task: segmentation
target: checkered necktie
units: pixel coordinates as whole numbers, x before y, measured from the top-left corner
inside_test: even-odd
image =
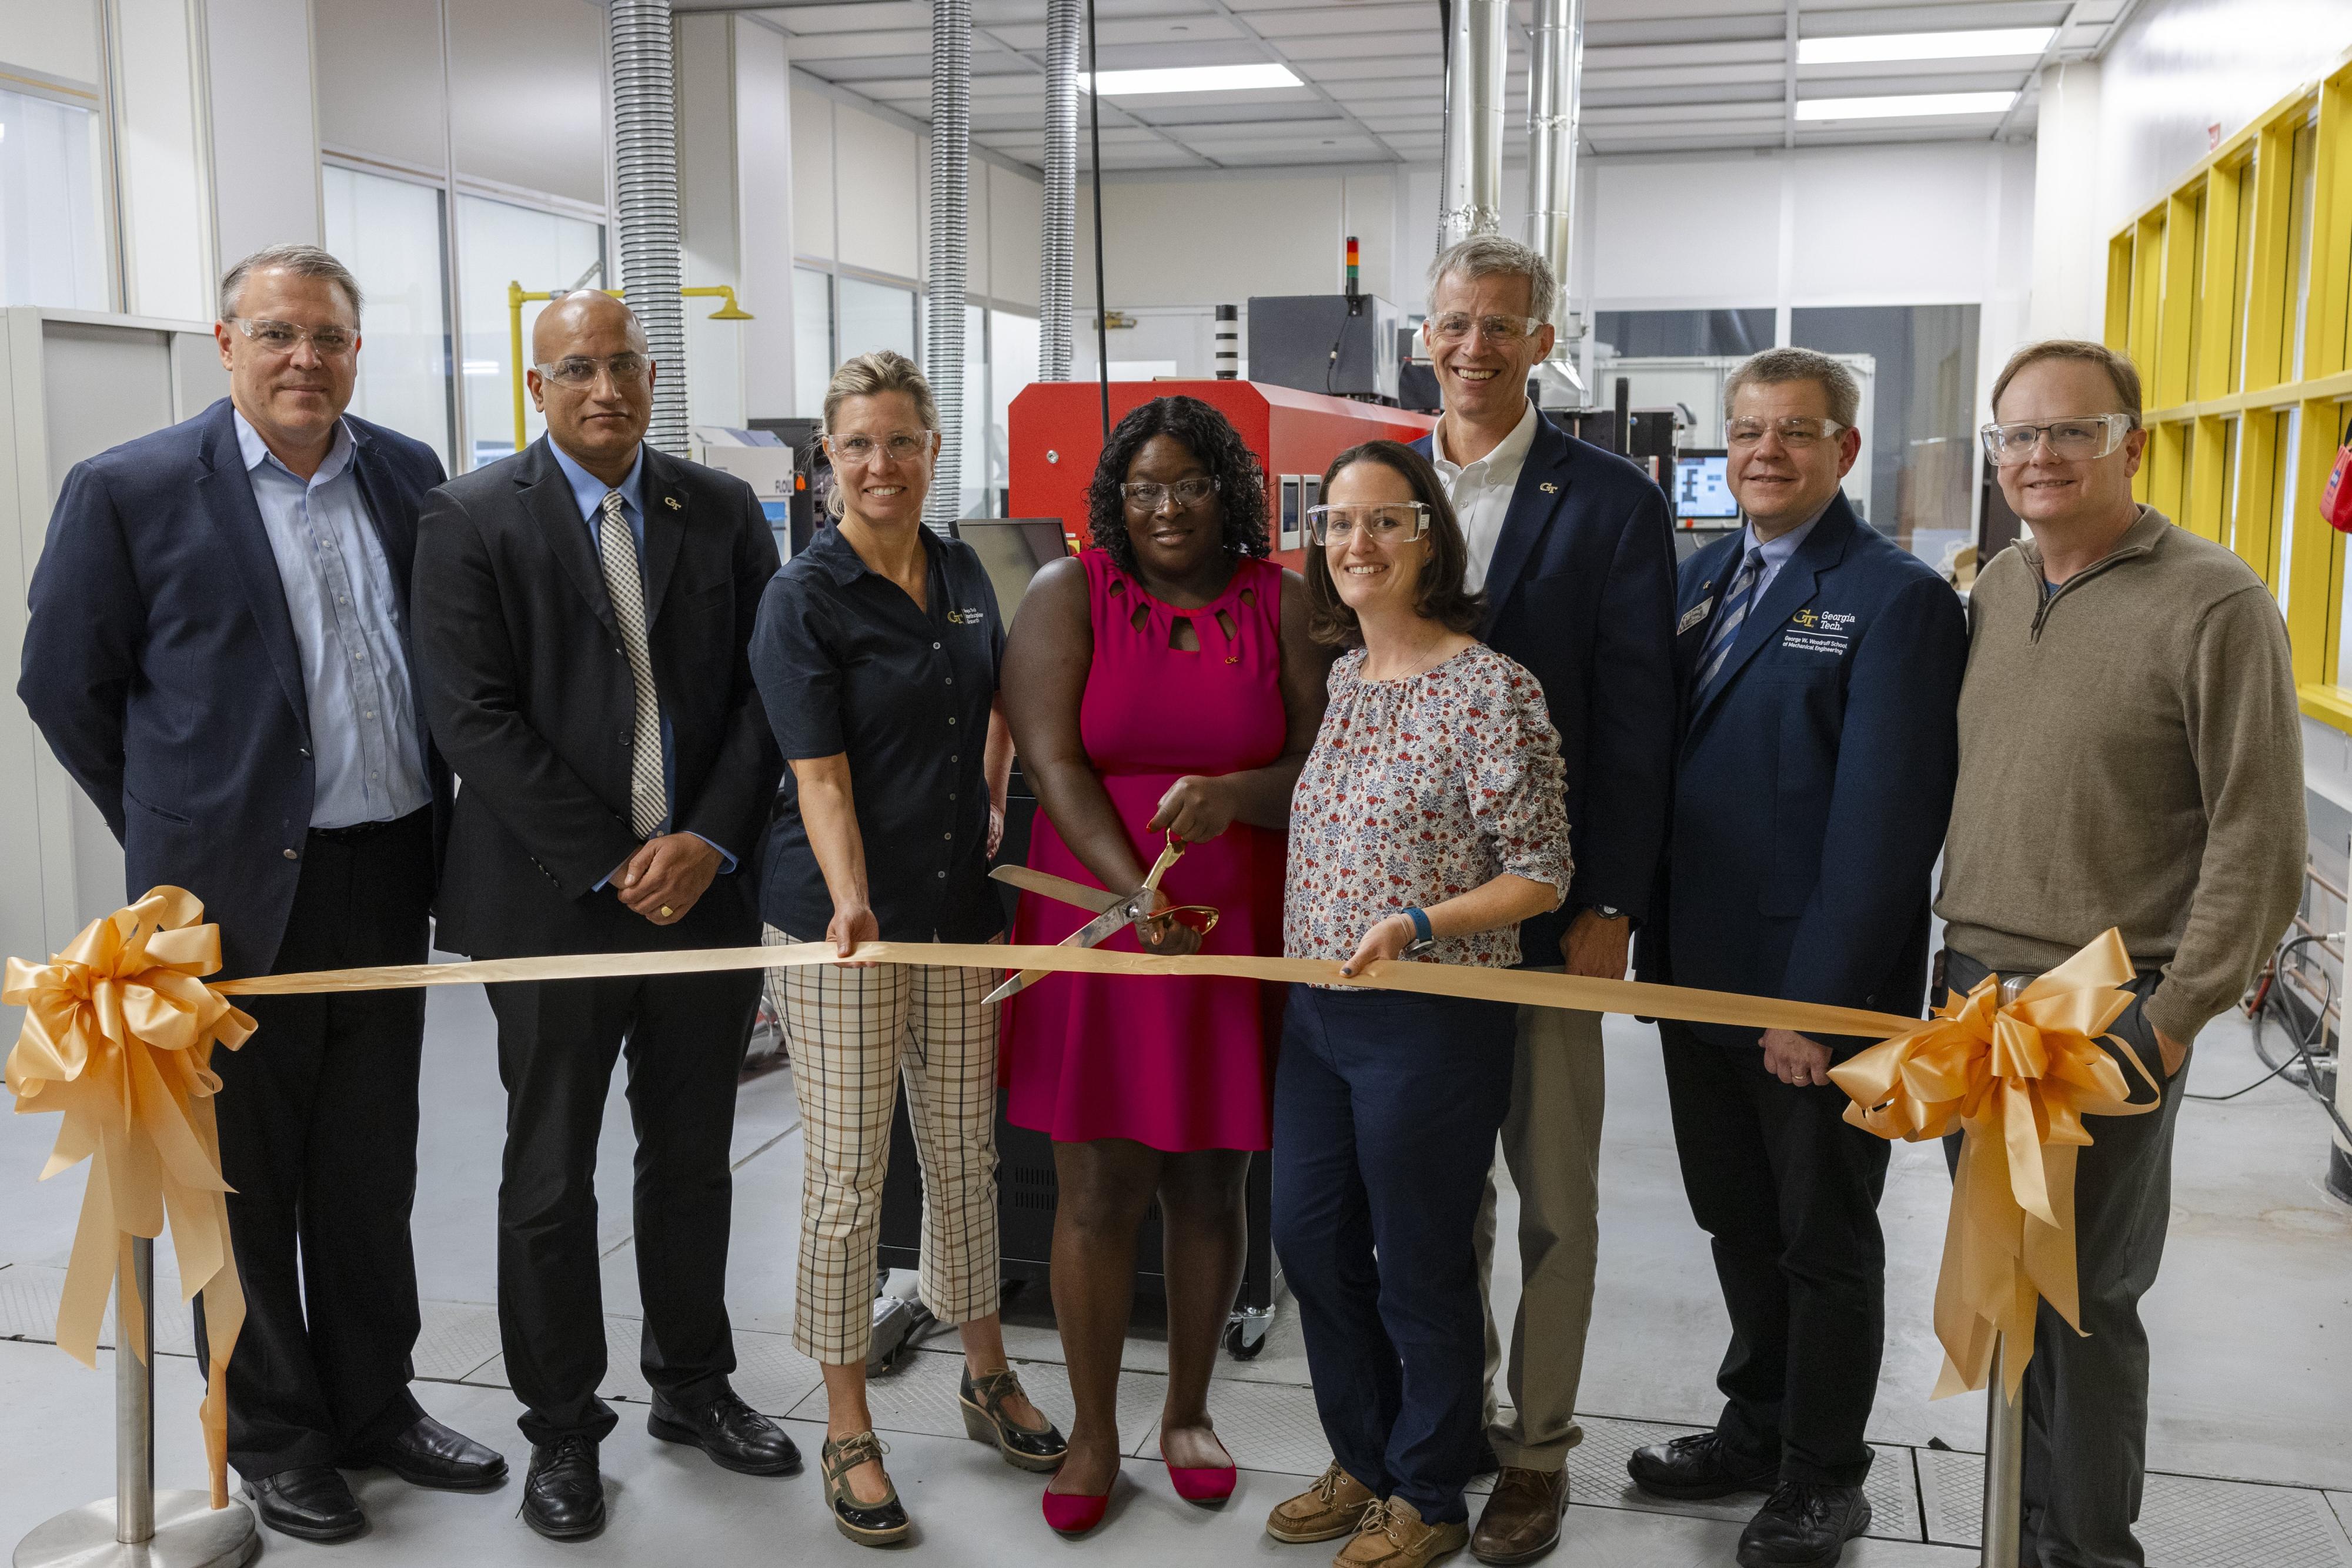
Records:
[[[616,490],[603,497],[599,540],[604,580],[635,687],[635,718],[631,751],[631,824],[639,838],[651,838],[669,814],[663,772],[658,698],[651,666],[637,546],[624,514],[624,497]]]
[[[1764,567],[1760,548],[1752,548],[1748,553],[1740,570],[1727,589],[1723,607],[1702,651],[1699,675],[1696,689],[1702,696],[1709,691],[1726,662],[1750,606]]]

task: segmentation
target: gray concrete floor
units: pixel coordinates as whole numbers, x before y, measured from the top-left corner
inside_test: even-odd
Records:
[[[2352,1568],[2352,1212],[2321,1190],[2327,1122],[2292,1088],[2273,1082],[2228,1105],[2191,1103],[2183,1113],[2167,1268],[2147,1304],[2155,1346],[2149,1491],[2143,1526],[2153,1564]],[[1664,1430],[1709,1424],[1718,1406],[1711,1377],[1727,1330],[1702,1238],[1691,1223],[1675,1166],[1652,1030],[1611,1019],[1601,1274],[1581,1406],[1591,1414],[1559,1562],[1606,1568],[1726,1563],[1752,1499],[1678,1508],[1643,1500],[1623,1484],[1622,1455]],[[1165,1350],[1147,1323],[1130,1340],[1121,1415],[1132,1458],[1108,1525],[1082,1543],[1061,1542],[1038,1520],[1039,1483],[960,1437],[949,1339],[874,1387],[874,1409],[919,1532],[908,1557],[945,1563],[1024,1563],[1056,1557],[1141,1565],[1242,1557],[1320,1563],[1318,1549],[1276,1547],[1259,1529],[1265,1511],[1324,1462],[1295,1318],[1284,1313],[1259,1359],[1223,1363],[1211,1406],[1244,1473],[1234,1500],[1218,1511],[1181,1503],[1150,1454]],[[599,1164],[611,1397],[630,1402],[603,1453],[614,1524],[598,1541],[562,1549],[537,1540],[516,1520],[516,1485],[487,1495],[429,1494],[375,1472],[354,1478],[373,1524],[358,1542],[323,1549],[269,1535],[272,1559],[411,1563],[872,1562],[830,1529],[813,1474],[765,1481],[732,1475],[644,1433],[645,1385],[634,1364],[638,1299],[627,1197],[632,1139],[616,1086]],[[417,1355],[421,1397],[436,1415],[506,1451],[519,1473],[528,1456],[497,1351],[491,1217],[503,1105],[480,992],[453,988],[432,995],[416,1239],[426,1327]],[[47,1343],[84,1176],[34,1185],[56,1123],[22,1115],[0,1120],[0,1174],[17,1173],[0,1218],[0,1385],[12,1417],[0,1431],[0,1543],[111,1488],[110,1377],[82,1370]],[[1935,1149],[1897,1145],[1883,1210],[1889,1241],[1889,1343],[1873,1427],[1874,1532],[1847,1552],[1856,1568],[1972,1563],[1982,1400],[1927,1401],[1939,1355],[1927,1320],[1949,1186]],[[746,1398],[786,1421],[812,1456],[823,1434],[817,1370],[788,1345],[802,1145],[788,1071],[749,1079],[740,1095],[730,1292]],[[164,1487],[201,1483],[196,1380],[184,1313],[159,1313],[158,1473]],[[1069,1398],[1045,1302],[1014,1301],[1006,1336],[1040,1405],[1065,1416]],[[2225,1018],[2201,1041],[2191,1087],[2231,1089],[2260,1074],[2242,1024]],[[1507,1322],[1518,1283],[1509,1259],[1498,1260],[1497,1307]]]

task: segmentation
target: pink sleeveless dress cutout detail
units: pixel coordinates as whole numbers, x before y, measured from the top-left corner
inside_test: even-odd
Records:
[[[1124,1137],[1166,1152],[1269,1148],[1272,1071],[1286,987],[1229,977],[1116,977],[1055,973],[1007,1003],[1000,1050],[1011,1122],[1066,1142]],[[1081,706],[1081,739],[1145,867],[1156,860],[1163,839],[1145,830],[1165,791],[1181,776],[1225,774],[1268,765],[1282,754],[1286,733],[1279,645],[1281,569],[1262,559],[1242,558],[1226,590],[1209,604],[1187,611],[1153,599],[1097,549],[1081,554],[1087,575],[1094,653]],[[1279,956],[1287,834],[1236,822],[1215,840],[1191,846],[1160,884],[1172,902],[1216,906],[1221,919],[1202,945],[1207,953]],[[1022,898],[1013,937],[1016,943],[1055,944],[1087,921],[1086,912],[1031,894]],[[1097,886],[1041,810],[1034,821],[1028,863],[1034,869]],[[1198,651],[1173,646],[1175,621],[1191,621]],[[1123,930],[1103,945],[1105,950],[1139,951],[1134,933]]]

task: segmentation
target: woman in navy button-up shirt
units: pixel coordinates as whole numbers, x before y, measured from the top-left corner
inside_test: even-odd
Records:
[[[824,402],[825,438],[836,477],[831,507],[838,520],[782,568],[766,591],[751,651],[753,673],[789,771],[766,844],[761,906],[771,943],[825,939],[845,958],[862,942],[879,940],[984,942],[1002,935],[1002,912],[984,874],[1001,830],[1012,747],[995,700],[1003,632],[990,582],[973,550],[926,529],[920,517],[939,446],[937,413],[925,379],[905,357],[887,351],[853,358],[836,372]],[[982,1000],[1001,977],[992,969],[824,964],[772,971],[804,1117],[806,1154],[793,1344],[823,1365],[829,1406],[824,1460],[828,1502],[844,1534],[870,1545],[903,1540],[909,1524],[884,1470],[865,1396],[880,1206],[896,1090],[903,1073],[927,1193],[919,1289],[932,1312],[961,1326],[966,1362],[961,1400],[967,1429],[1024,1469],[1052,1469],[1066,1445],[1023,1394],[1002,1345],[993,1137],[998,1009]]]

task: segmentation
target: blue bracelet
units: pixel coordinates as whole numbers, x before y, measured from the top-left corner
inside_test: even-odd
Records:
[[[1403,912],[1414,926],[1416,941],[1424,943],[1433,941],[1433,929],[1427,913],[1416,905]]]

